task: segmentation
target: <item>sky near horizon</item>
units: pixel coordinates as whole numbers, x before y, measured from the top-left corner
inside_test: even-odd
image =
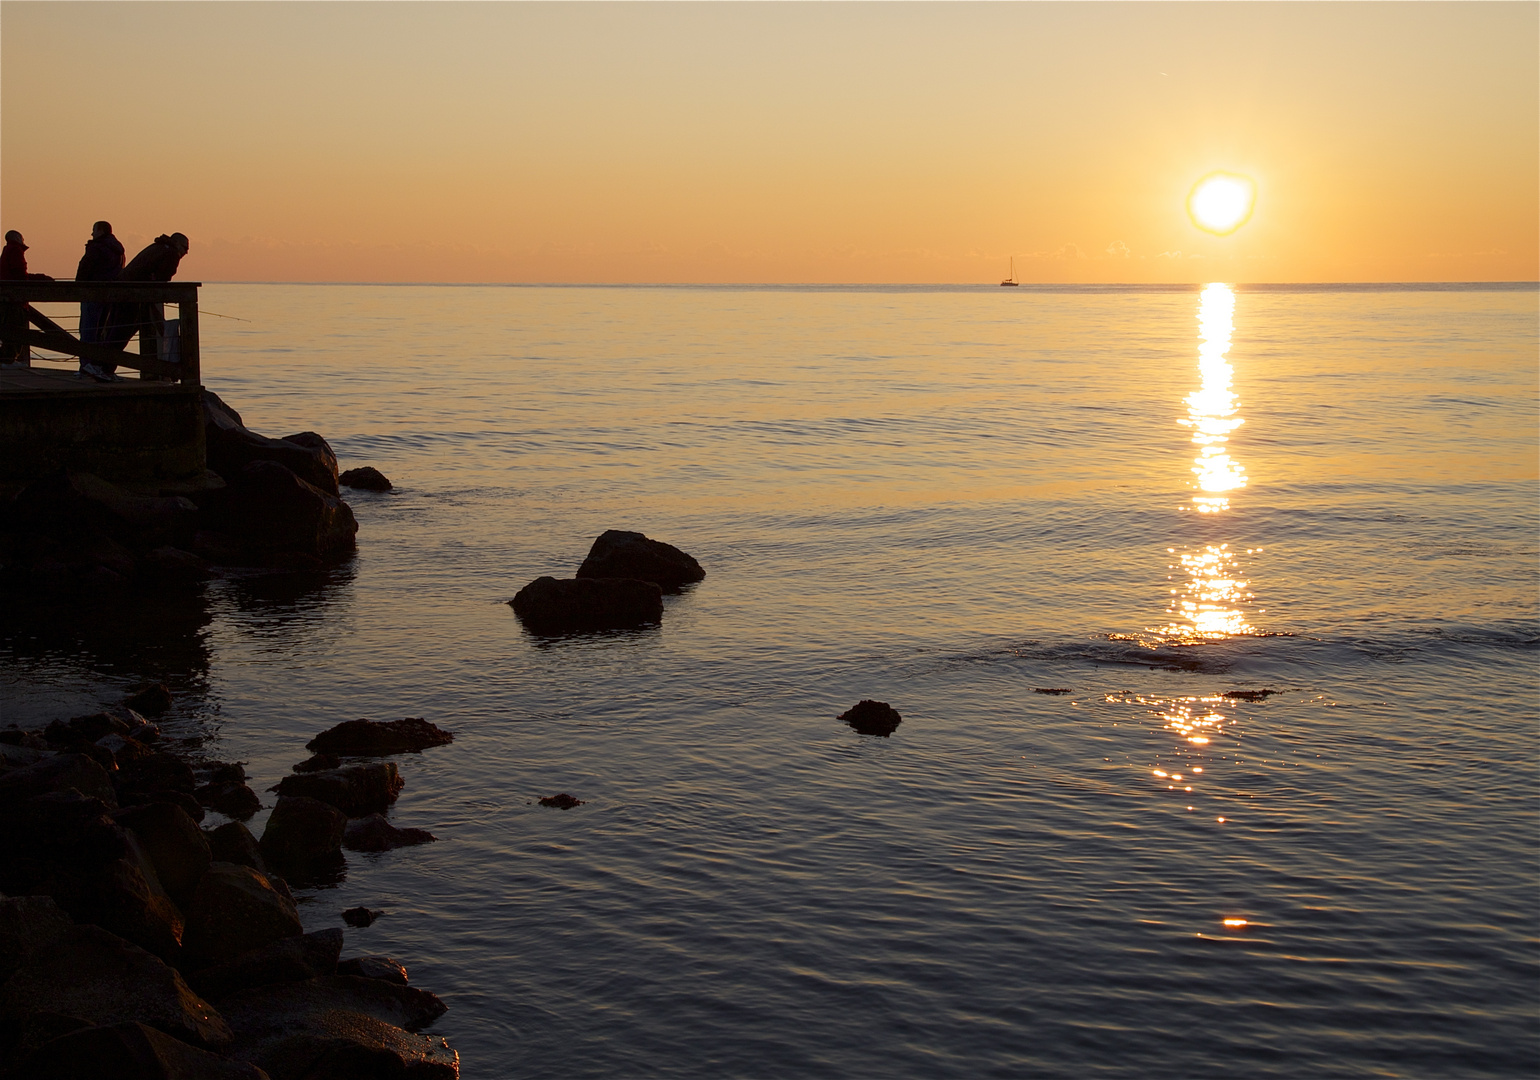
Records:
[[[1005,277],[1011,256],[1023,282],[1535,280],[1540,277],[1540,3],[829,3],[44,3],[0,2],[0,225],[26,234],[32,270],[71,277],[94,219],[110,219],[131,253],[160,232],[185,231],[193,243],[179,278],[210,281],[767,282],[990,282]],[[1194,182],[1217,169],[1252,177],[1258,194],[1252,219],[1228,237],[1196,229],[1184,206]]]

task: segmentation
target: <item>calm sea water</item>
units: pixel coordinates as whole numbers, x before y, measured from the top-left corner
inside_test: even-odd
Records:
[[[4,717],[28,724],[89,710],[143,678],[167,678],[181,693],[172,727],[275,784],[315,732],[347,718],[424,716],[458,733],[454,745],[401,761],[407,786],[392,819],[436,832],[439,844],[351,858],[345,882],[302,895],[307,928],[339,925],[338,911],[362,902],[389,914],[348,937],[348,953],[392,953],[451,1006],[437,1028],[462,1053],[466,1077],[1511,1077],[1540,1067],[1540,946],[1537,942],[1537,293],[1531,289],[500,288],[209,285],[205,321],[205,380],[262,433],[323,432],[346,467],[372,463],[396,481],[394,493],[348,495],[362,525],[357,559],[329,576],[218,580],[197,597],[16,610],[4,623]],[[651,631],[561,639],[530,637],[504,602],[536,575],[569,576],[604,528],[637,529],[693,552],[709,572]],[[905,719],[889,739],[859,736],[835,717],[867,696],[891,702]],[[561,790],[587,801],[567,813],[534,802]],[[1221,693],[1277,689],[1254,702]]]

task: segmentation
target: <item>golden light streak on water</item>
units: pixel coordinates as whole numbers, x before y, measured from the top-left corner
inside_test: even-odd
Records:
[[[1227,285],[1209,284],[1201,295],[1199,314],[1199,358],[1200,388],[1187,396],[1188,416],[1178,422],[1193,429],[1192,443],[1199,448],[1192,470],[1196,477],[1196,486],[1203,493],[1191,500],[1199,513],[1215,513],[1228,508],[1228,498],[1220,494],[1246,487],[1245,471],[1225,449],[1230,435],[1245,422],[1237,416],[1238,400],[1232,389],[1233,367],[1226,358],[1232,342],[1235,294]]]

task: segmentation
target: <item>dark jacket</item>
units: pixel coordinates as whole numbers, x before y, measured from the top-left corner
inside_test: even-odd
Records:
[[[113,281],[125,267],[125,249],[115,236],[110,233],[102,237],[94,237],[85,244],[85,252],[77,268],[75,281]]]
[[[25,253],[28,247],[24,243],[6,242],[0,256],[0,280],[26,280],[33,277],[40,277],[43,275],[29,275]]]
[[[173,245],[168,235],[162,235],[140,252],[119,273],[118,280],[129,281],[170,281],[176,272],[181,256]]]

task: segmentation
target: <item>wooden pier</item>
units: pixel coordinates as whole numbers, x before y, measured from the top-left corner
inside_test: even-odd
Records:
[[[200,481],[207,468],[203,425],[197,298],[199,283],[2,281],[0,285],[0,356],[25,358],[0,366],[0,483],[22,485],[56,469],[72,469],[143,487],[174,487]],[[133,305],[138,315],[137,350],[84,342],[35,305],[78,304],[82,302]],[[101,383],[70,370],[33,364],[34,351],[137,371],[140,378]],[[169,323],[156,317],[175,304],[176,320]]]

